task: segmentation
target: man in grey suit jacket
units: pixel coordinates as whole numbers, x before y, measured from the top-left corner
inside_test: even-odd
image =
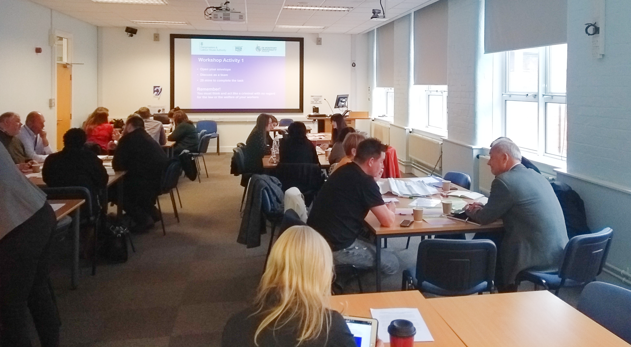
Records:
[[[558,267],[566,244],[568,240],[563,213],[557,198],[549,182],[541,175],[521,165],[521,154],[519,148],[511,141],[507,139],[498,141],[491,147],[489,164],[495,177],[486,206],[476,203],[467,206],[466,211],[468,216],[482,224],[487,224],[502,218],[505,231],[501,241],[498,245],[499,253],[499,271],[496,276],[497,288],[503,291],[516,290],[515,280],[518,273],[524,269],[553,270]]]

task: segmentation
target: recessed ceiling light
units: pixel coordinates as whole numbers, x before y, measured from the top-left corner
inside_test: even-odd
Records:
[[[326,6],[320,6],[298,5],[286,5],[282,8],[286,9],[295,10],[302,10],[323,11],[345,11],[347,12],[352,10],[354,8],[350,7]]]
[[[92,0],[93,2],[104,3],[128,4],[133,4],[152,5],[166,5],[168,4],[167,0]]]
[[[140,20],[130,20],[134,23],[139,24],[143,24],[152,25],[152,24],[159,25],[187,25],[190,23],[179,21],[160,21]]]
[[[276,25],[277,28],[294,29],[323,29],[326,27],[322,26],[309,26],[291,25]]]

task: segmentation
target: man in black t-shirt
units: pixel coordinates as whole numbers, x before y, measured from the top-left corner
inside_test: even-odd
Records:
[[[364,219],[369,211],[373,212],[382,225],[387,227],[393,225],[395,218],[394,211],[396,206],[392,203],[385,205],[375,179],[380,178],[383,171],[386,147],[377,139],[371,138],[363,141],[359,144],[354,161],[341,167],[333,173],[318,194],[314,202],[307,224],[319,232],[327,241],[332,248],[335,264],[350,264],[365,268],[371,268],[375,266],[375,246],[371,243],[358,239],[363,227]],[[396,254],[384,250],[381,257],[381,270],[386,274],[393,274],[397,272],[399,264]]]

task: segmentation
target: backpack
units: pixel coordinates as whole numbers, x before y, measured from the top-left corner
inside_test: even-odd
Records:
[[[191,181],[195,181],[197,177],[198,173],[197,167],[194,156],[187,150],[185,150],[179,155],[179,159],[181,163],[182,168],[185,174]]]
[[[590,230],[587,224],[585,208],[584,203],[576,191],[575,191],[568,185],[562,182],[554,181],[551,184],[563,211],[568,237],[570,239],[575,236],[590,233]]]
[[[101,255],[105,257],[110,263],[125,263],[128,259],[128,253],[127,242],[129,235],[129,229],[121,222],[117,221],[115,217],[108,215],[102,235],[103,243],[101,250]]]

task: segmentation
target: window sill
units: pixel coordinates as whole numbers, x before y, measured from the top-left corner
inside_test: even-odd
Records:
[[[376,121],[380,121],[385,122],[391,124],[394,122],[394,118],[392,117],[381,117],[378,116],[371,118]]]
[[[432,128],[426,127],[424,128],[412,128],[412,132],[417,134],[420,135],[424,136],[441,140],[447,137],[447,131],[445,130],[440,130],[436,128]]]

